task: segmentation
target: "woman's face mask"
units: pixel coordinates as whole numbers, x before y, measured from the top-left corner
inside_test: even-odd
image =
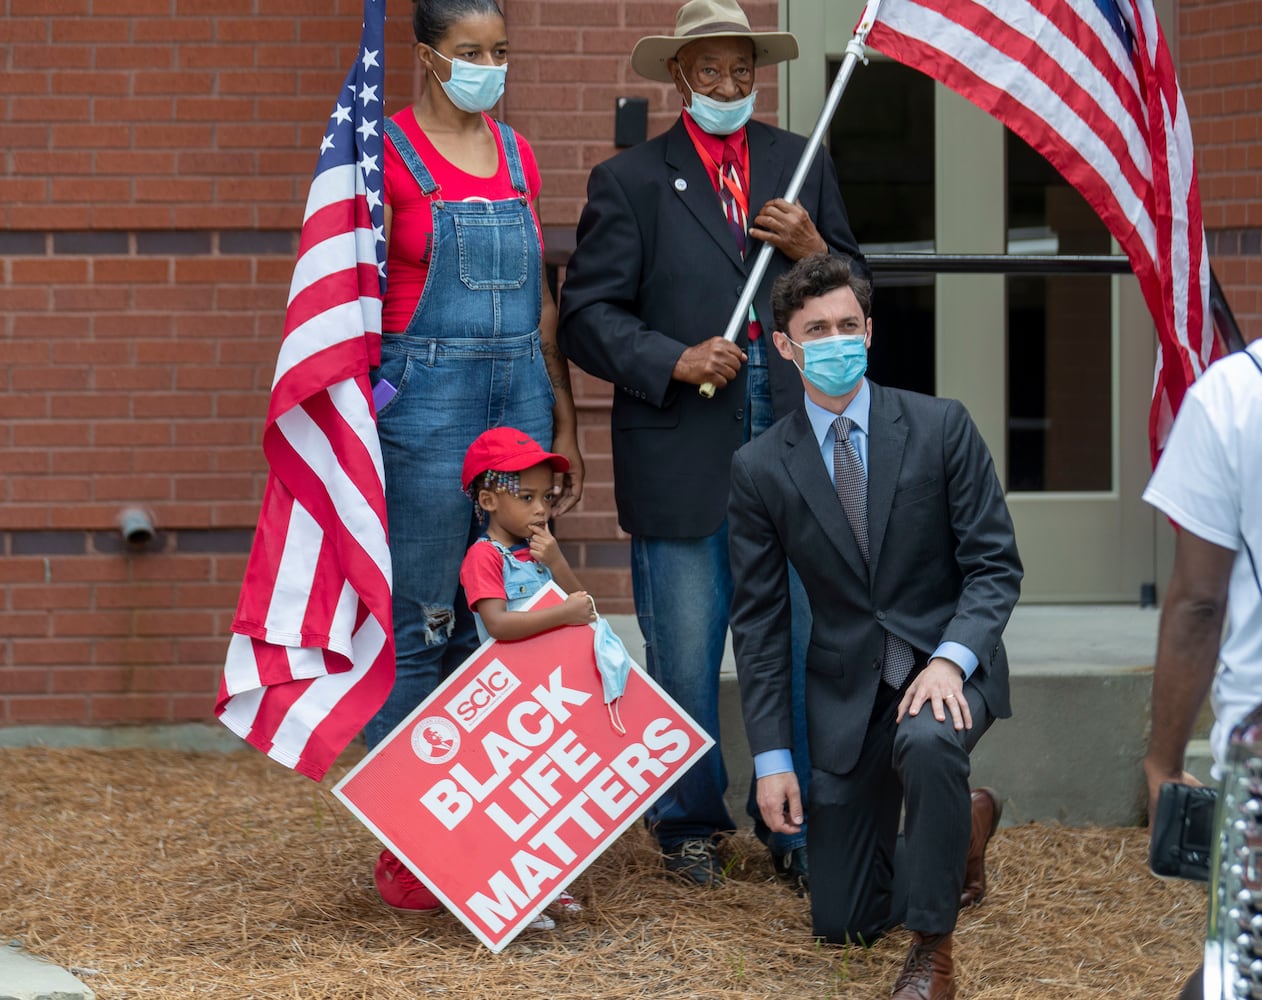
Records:
[[[500,100],[504,94],[507,63],[498,66],[473,63],[457,59],[450,59],[431,47],[433,53],[451,64],[452,69],[449,81],[437,80],[444,91],[455,106],[465,112],[474,113],[490,111]]]

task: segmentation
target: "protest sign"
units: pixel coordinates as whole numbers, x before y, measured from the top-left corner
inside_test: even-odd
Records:
[[[491,951],[500,950],[714,744],[711,740],[638,665],[632,667],[619,707],[624,735],[611,724],[595,662],[592,626],[569,626],[518,641],[486,643],[333,788],[334,794],[454,912]],[[561,590],[549,584],[529,606],[544,607],[564,599]]]

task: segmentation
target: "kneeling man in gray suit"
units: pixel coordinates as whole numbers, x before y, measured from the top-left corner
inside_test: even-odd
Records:
[[[913,932],[912,946],[893,992],[896,1000],[947,1000],[954,996],[952,936],[959,907],[979,902],[985,891],[984,851],[999,819],[1000,800],[986,788],[969,792],[970,752],[994,719],[1010,716],[1007,660],[1001,636],[1018,596],[1022,572],[1009,513],[989,452],[962,404],[876,385],[864,377],[871,336],[871,286],[842,259],[820,255],[805,258],[777,280],[773,290],[774,346],[802,372],[806,404],[736,452],[728,519],[734,596],[731,623],[747,735],[755,757],[759,809],[772,831],[793,832],[810,812],[807,830],[814,932],[828,941],[869,943],[900,922]],[[807,729],[812,768],[809,805],[802,802],[791,762],[790,631],[787,561],[797,568],[809,597],[814,622],[806,663]],[[896,860],[900,813],[905,812],[903,841]]]

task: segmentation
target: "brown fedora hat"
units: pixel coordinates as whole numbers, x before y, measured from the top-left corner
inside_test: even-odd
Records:
[[[794,36],[786,32],[756,32],[751,30],[747,16],[734,0],[689,0],[678,10],[674,35],[645,36],[636,43],[631,56],[632,67],[641,77],[660,82],[673,81],[666,63],[685,45],[702,37],[730,37],[751,39],[755,47],[756,65],[769,65],[797,58],[798,46]]]

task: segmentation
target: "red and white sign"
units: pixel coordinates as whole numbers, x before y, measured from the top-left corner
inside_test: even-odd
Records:
[[[594,660],[592,627],[564,627],[524,640],[486,643],[333,788],[333,793],[495,953],[502,948],[714,744],[712,739],[640,668],[632,668],[619,708],[625,736],[612,727]],[[548,606],[564,599],[552,584],[539,593],[531,606]]]

